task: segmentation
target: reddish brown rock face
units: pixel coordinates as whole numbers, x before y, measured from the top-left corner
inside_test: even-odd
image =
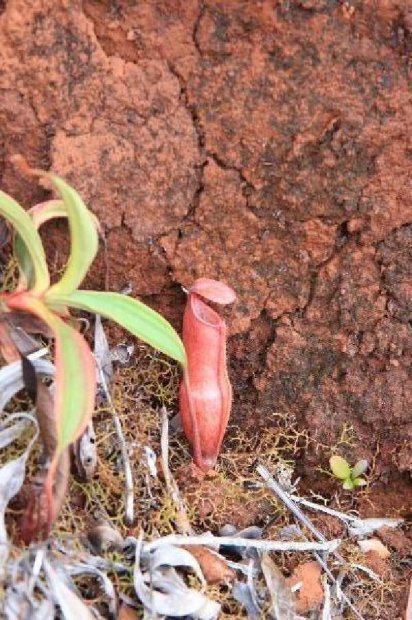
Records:
[[[267,424],[273,410],[292,415],[327,447],[335,443],[345,423],[353,426],[359,440],[353,457],[372,456],[380,444],[376,474],[396,478],[401,499],[411,467],[410,315],[411,311],[412,195],[412,124],[411,85],[412,13],[406,2],[284,0],[240,1],[97,2],[7,0],[0,19],[0,119],[2,188],[29,204],[42,200],[44,192],[21,180],[6,160],[11,153],[22,152],[34,166],[51,166],[78,188],[107,229],[109,275],[112,289],[131,281],[135,292],[145,296],[177,324],[181,317],[184,298],[175,283],[189,284],[204,275],[229,282],[240,298],[230,317],[232,376],[235,392],[233,421],[256,427]],[[94,286],[104,285],[103,262],[91,273]],[[319,462],[308,453],[306,466]]]

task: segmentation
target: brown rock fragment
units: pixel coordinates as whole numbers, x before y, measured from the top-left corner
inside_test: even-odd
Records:
[[[300,614],[305,614],[317,608],[322,604],[324,595],[321,580],[321,570],[317,562],[313,561],[299,565],[294,571],[291,577],[286,581],[289,588],[301,584],[299,588],[296,592],[297,605],[295,610]]]
[[[196,558],[199,563],[205,578],[208,584],[226,584],[234,580],[235,576],[235,572],[231,569],[229,567],[223,557],[209,549],[198,545],[192,545],[185,548]]]
[[[378,530],[377,534],[384,544],[395,549],[398,554],[402,557],[408,557],[412,556],[412,542],[411,537],[406,535],[403,531],[392,528],[383,527]]]
[[[388,560],[381,558],[377,551],[369,551],[364,554],[364,563],[381,578],[385,578],[388,574],[389,568]]]

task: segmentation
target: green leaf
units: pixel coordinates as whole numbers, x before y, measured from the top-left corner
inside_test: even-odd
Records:
[[[356,477],[358,478],[352,478],[352,482],[354,487],[357,487],[366,486],[367,484],[366,480],[362,479],[364,478]]]
[[[53,332],[55,340],[55,364],[56,368],[54,408],[54,415],[57,431],[57,454],[61,454],[65,448],[79,437],[89,421],[92,415],[94,407],[96,386],[96,375],[94,359],[88,345],[82,335],[68,325],[45,306],[43,302],[28,293],[24,292],[15,295],[8,302],[10,307],[34,314],[48,325]]]
[[[39,235],[28,213],[13,199],[5,193],[0,190],[0,214],[10,222],[21,239],[27,251],[29,262],[23,259],[19,266],[24,279],[26,270],[30,277],[30,288],[36,293],[42,293],[49,287],[50,279],[43,246]]]
[[[351,478],[354,479],[358,477],[364,473],[367,469],[369,465],[367,460],[366,459],[362,459],[357,462],[354,466],[351,471]]]
[[[66,206],[62,200],[50,200],[36,205],[27,211],[30,216],[37,231],[43,224],[53,219],[64,218],[68,217]],[[22,277],[20,281],[24,288],[31,288],[30,284],[33,280],[33,264],[24,244],[20,236],[16,234],[14,242],[14,252],[26,280],[26,283]],[[90,213],[97,231],[100,231],[100,224],[94,214]]]
[[[45,223],[53,219],[68,217],[67,211],[64,202],[61,200],[56,200],[52,199],[42,203],[36,204],[34,207],[30,208],[28,212],[37,230]]]
[[[53,219],[62,218],[67,218],[68,214],[66,204],[61,200],[50,200],[39,204],[38,204],[29,209],[28,211],[37,230],[45,223]],[[98,219],[89,209],[88,212],[92,220],[97,231],[100,232],[101,230],[100,224]]]
[[[348,490],[353,490],[354,488],[354,482],[349,478],[343,482],[343,489]]]
[[[13,247],[13,252],[18,264],[20,274],[18,286],[27,290],[33,290],[36,279],[34,265],[29,252],[20,235],[16,234],[14,238]]]
[[[94,314],[99,314],[114,321],[145,342],[186,366],[186,355],[183,343],[178,335],[168,321],[155,311],[138,300],[117,293],[86,291],[79,290],[67,295],[47,294],[46,301],[50,304],[61,304],[84,310]]]
[[[34,267],[31,257],[20,235],[16,233],[14,241],[14,254],[19,264],[22,276],[19,283],[25,288],[31,289],[33,287],[35,278]],[[62,217],[67,217],[67,213],[63,202],[59,200],[51,200],[46,202],[36,205],[27,211],[30,216],[34,226],[38,230],[41,225],[51,219]]]
[[[350,478],[351,472],[350,466],[346,460],[339,456],[335,455],[330,458],[330,467],[334,475],[338,478],[344,480]]]
[[[95,257],[98,247],[98,236],[96,231],[95,218],[86,206],[77,192],[72,188],[61,178],[53,174],[44,175],[51,180],[56,187],[62,197],[69,221],[71,240],[71,250],[67,265],[63,275],[59,281],[49,289],[56,295],[64,295],[69,294],[76,290],[83,280],[87,273],[91,264]]]

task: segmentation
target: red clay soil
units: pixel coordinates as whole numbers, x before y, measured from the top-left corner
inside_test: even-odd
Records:
[[[243,0],[158,0],[148,1],[4,0],[0,4],[0,159],[1,187],[28,206],[48,195],[18,174],[7,160],[15,152],[24,154],[32,165],[54,170],[68,179],[81,193],[105,226],[108,248],[108,280],[112,291],[127,285],[179,326],[184,296],[179,285],[188,286],[198,275],[223,279],[237,291],[239,300],[229,318],[231,329],[230,352],[235,395],[233,420],[247,429],[266,425],[273,410],[292,416],[320,442],[333,447],[345,423],[353,426],[358,441],[348,454],[351,460],[376,456],[374,506],[364,510],[391,516],[410,507],[411,441],[411,328],[412,180],[412,2],[408,0]],[[327,464],[328,450],[321,454],[302,454],[301,473],[313,482],[313,466]],[[104,287],[104,262],[100,257],[89,281],[95,287]]]

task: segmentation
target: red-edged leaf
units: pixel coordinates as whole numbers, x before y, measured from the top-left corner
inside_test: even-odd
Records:
[[[34,314],[48,325],[53,332],[55,340],[56,392],[55,390],[54,416],[56,421],[57,435],[57,453],[60,454],[64,449],[81,435],[92,415],[95,401],[96,379],[94,358],[83,336],[68,325],[60,318],[48,309],[43,302],[28,293],[19,293],[9,297],[7,301],[9,307]]]
[[[30,488],[28,502],[20,526],[21,536],[24,543],[28,544],[34,540],[39,539],[43,539],[48,536],[51,527],[59,513],[65,498],[70,471],[70,460],[69,449],[66,449],[48,470],[43,471],[35,480]]]
[[[27,542],[39,536],[46,537],[60,508],[64,496],[67,480],[67,468],[61,469],[67,447],[79,437],[84,430],[92,415],[94,407],[96,387],[96,375],[94,358],[84,338],[55,314],[38,298],[27,292],[19,292],[7,297],[7,305],[12,309],[21,310],[34,315],[39,318],[52,330],[55,341],[55,392],[53,410],[53,419],[56,431],[56,440],[55,451],[45,479],[43,488],[37,496],[33,496],[23,521],[22,530],[23,539]]]

